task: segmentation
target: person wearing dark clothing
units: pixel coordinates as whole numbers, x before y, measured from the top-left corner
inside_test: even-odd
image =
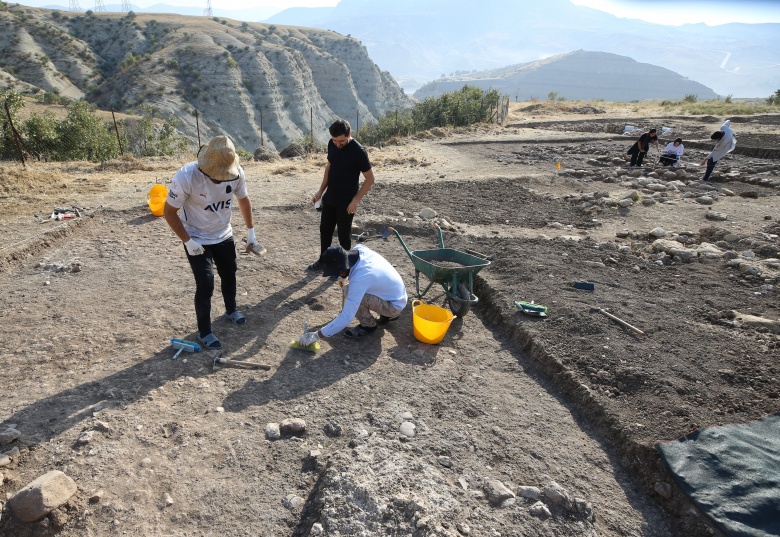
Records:
[[[312,197],[312,202],[321,201],[320,246],[320,256],[331,245],[333,233],[337,230],[339,244],[348,252],[351,248],[351,231],[354,215],[360,202],[373,185],[375,180],[367,152],[360,143],[351,137],[351,128],[347,120],[338,120],[329,127],[331,139],[328,143],[328,156],[323,178],[320,188]],[[308,270],[322,270],[320,259],[308,266]],[[361,187],[359,182],[361,172],[365,178]]]
[[[647,133],[643,133],[637,141],[631,147],[627,152],[631,157],[630,166],[642,166],[642,163],[651,143],[654,143],[658,150],[658,138],[656,133],[656,129],[650,129]]]

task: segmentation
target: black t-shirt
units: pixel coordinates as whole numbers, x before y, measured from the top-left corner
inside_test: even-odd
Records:
[[[644,133],[640,137],[638,142],[640,150],[644,149],[646,152],[649,148],[650,143],[655,143],[658,139],[657,134]]]
[[[349,143],[342,149],[337,148],[331,139],[328,143],[328,160],[330,164],[327,189],[323,199],[323,203],[332,206],[345,206],[350,203],[359,190],[359,179],[361,172],[367,172],[372,168],[366,151],[360,143],[352,138]]]

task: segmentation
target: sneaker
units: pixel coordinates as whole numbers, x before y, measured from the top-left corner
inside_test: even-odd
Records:
[[[394,317],[389,317],[382,315],[380,315],[378,320],[378,324],[386,324],[390,322],[398,320],[400,318],[400,314]]]
[[[355,327],[345,331],[344,334],[347,337],[353,339],[357,339],[364,336],[369,334],[375,331],[377,327],[375,326],[370,327],[361,325]]]
[[[237,325],[242,325],[246,323],[246,318],[237,310],[233,311],[235,312],[225,314],[225,317],[230,320]]]
[[[222,345],[218,338],[212,333],[210,333],[205,336],[198,336],[198,340],[205,345],[206,350],[217,350],[222,349]]]
[[[318,260],[311,264],[307,267],[307,270],[314,271],[320,271],[324,269],[324,263],[322,263],[318,258]]]

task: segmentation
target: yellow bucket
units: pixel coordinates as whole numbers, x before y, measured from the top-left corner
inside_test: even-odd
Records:
[[[148,194],[147,202],[151,211],[154,216],[163,216],[164,212],[164,207],[168,194],[168,190],[163,184],[154,184],[151,188]]]
[[[452,321],[455,317],[451,312],[446,309],[430,304],[425,304],[418,300],[412,301],[413,321],[413,330],[415,338],[421,342],[429,344],[437,344],[442,341]]]

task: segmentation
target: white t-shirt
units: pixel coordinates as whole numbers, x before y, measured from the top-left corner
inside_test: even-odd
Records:
[[[371,250],[364,245],[360,244],[353,248],[360,253],[359,261],[350,269],[348,291],[341,314],[320,330],[325,337],[331,337],[346,327],[354,318],[365,294],[370,294],[389,302],[397,309],[403,309],[406,305],[408,299],[404,283],[400,275],[390,263],[379,254]]]
[[[215,184],[199,170],[197,162],[192,162],[183,166],[173,177],[166,202],[179,210],[179,216],[187,232],[191,238],[204,245],[218,244],[232,236],[231,215],[233,195],[241,199],[247,197],[246,180],[243,169],[239,166],[239,179]]]
[[[678,146],[674,146],[674,142],[671,142],[665,146],[665,153],[673,153],[677,154],[678,157],[682,156],[684,152],[684,146],[682,143]]]

